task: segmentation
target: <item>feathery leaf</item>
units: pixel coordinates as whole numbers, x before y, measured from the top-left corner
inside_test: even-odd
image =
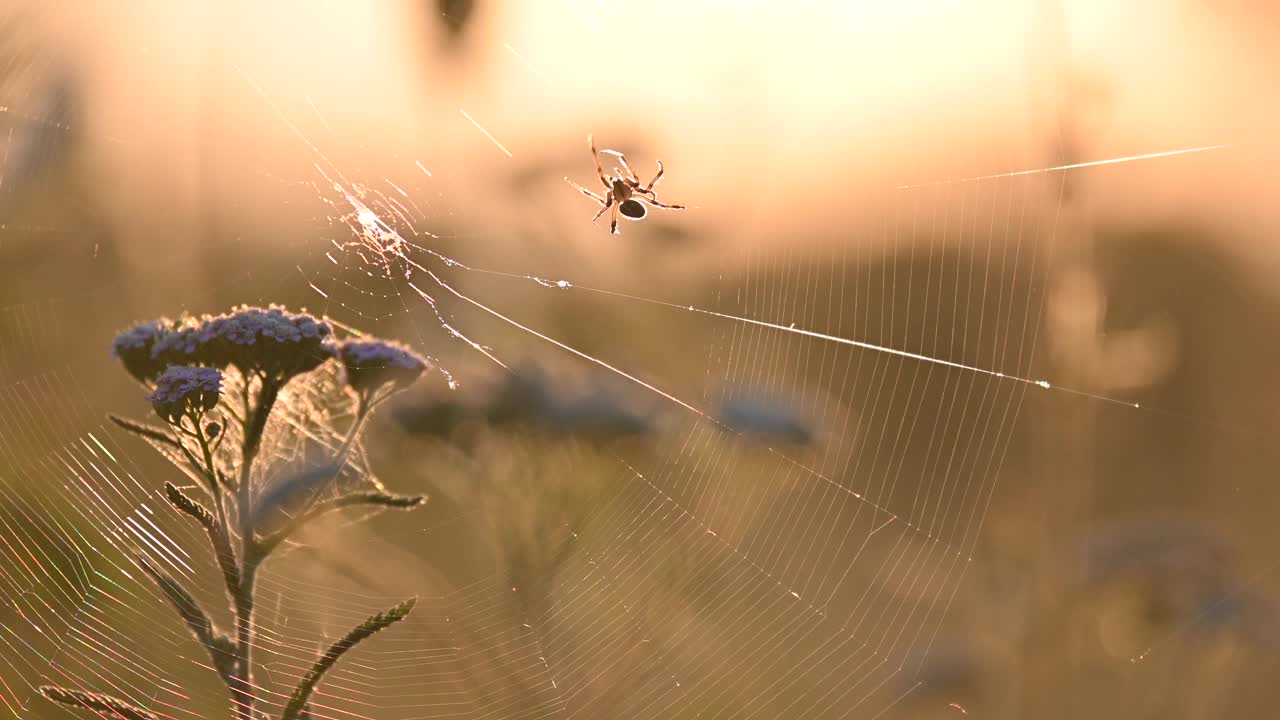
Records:
[[[165,482],[166,497],[175,508],[193,518],[203,526],[210,537],[215,556],[223,573],[224,581],[228,590],[233,596],[238,592],[239,580],[239,571],[235,555],[226,532],[217,521],[209,510],[171,483]]]
[[[416,603],[416,598],[411,598],[387,610],[372,616],[331,646],[314,664],[296,688],[281,716],[281,720],[298,720],[307,706],[310,696],[323,676],[337,661],[341,656],[357,644],[372,635],[404,619],[412,610]]]
[[[46,698],[62,704],[90,710],[106,717],[114,716],[128,720],[158,720],[157,716],[142,708],[112,696],[53,686],[41,686],[38,691]]]
[[[326,512],[344,507],[360,505],[376,505],[398,509],[410,509],[425,503],[428,498],[424,495],[401,495],[379,492],[362,492],[345,495],[323,504],[317,509],[321,512]]]
[[[425,503],[428,497],[424,495],[400,495],[381,492],[358,492],[345,495],[317,504],[309,510],[291,520],[280,529],[266,536],[260,544],[264,554],[269,553],[290,535],[312,520],[320,516],[346,508],[364,505],[392,509],[412,509]]]
[[[143,558],[138,558],[139,565],[150,575],[182,617],[191,631],[208,652],[216,670],[225,682],[230,682],[236,657],[234,645],[227,636],[219,632],[209,617],[199,605],[196,599],[172,577],[157,570]]]
[[[144,438],[175,448],[180,448],[180,444],[158,427],[136,422],[114,414],[109,413],[108,418],[115,424],[125,430]]]
[[[197,501],[184,493],[177,487],[171,483],[165,482],[166,497],[175,508],[197,520],[200,524],[208,528],[214,526],[216,522],[211,512]]]

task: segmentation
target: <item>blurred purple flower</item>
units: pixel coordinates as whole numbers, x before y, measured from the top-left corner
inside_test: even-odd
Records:
[[[433,398],[412,400],[396,405],[392,410],[393,419],[407,432],[423,436],[447,438],[459,427],[470,421],[478,418],[480,411],[447,398]]]
[[[551,434],[603,441],[652,433],[655,429],[653,414],[614,387],[598,381],[577,385],[553,377],[536,365],[526,364],[515,368],[487,393],[461,404],[450,397],[417,399],[395,407],[394,417],[407,432],[444,438],[468,423],[483,423],[495,428],[512,427],[537,430]]]
[[[1195,578],[1212,585],[1221,585],[1234,571],[1234,554],[1223,538],[1209,528],[1186,520],[1161,517],[1143,517],[1116,521],[1094,532],[1084,549],[1083,581],[1086,586],[1096,587],[1128,577]]]
[[[816,432],[811,423],[799,413],[798,409],[782,401],[748,391],[727,399],[720,408],[719,421],[732,430],[748,438],[764,442],[781,442],[799,445],[807,445],[814,441]]]
[[[212,410],[218,403],[220,399],[222,376],[220,371],[212,368],[179,366],[171,366],[158,377],[155,391],[145,398],[151,402],[157,414],[171,423],[176,423],[190,411],[199,414]]]
[[[402,389],[413,383],[428,367],[427,361],[412,350],[395,343],[378,340],[355,340],[342,343],[336,351],[344,369],[346,381],[358,394],[370,394],[389,384],[393,391]]]
[[[1269,599],[1253,592],[1241,574],[1236,551],[1221,534],[1208,526],[1178,516],[1152,516],[1117,520],[1095,531],[1085,546],[1080,580],[1082,589],[1096,591],[1126,586],[1138,589],[1153,614],[1209,631],[1238,630],[1251,640],[1273,647],[1280,631],[1280,613]]]
[[[527,424],[559,434],[589,436],[600,439],[646,434],[652,430],[651,419],[611,387],[596,381],[582,389],[554,379],[538,366],[526,365],[513,371],[489,401],[485,410],[486,419],[494,426]]]

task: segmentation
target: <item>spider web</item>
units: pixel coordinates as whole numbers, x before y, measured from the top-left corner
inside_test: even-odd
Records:
[[[835,244],[807,248],[747,238],[693,286],[601,281],[563,254],[499,264],[501,238],[446,230],[449,171],[404,159],[396,176],[366,177],[317,138],[322,116],[293,111],[303,99],[244,75],[246,84],[312,158],[310,171],[285,179],[315,211],[305,239],[285,240],[294,271],[269,280],[244,270],[223,287],[267,302],[287,292],[349,332],[393,326],[435,362],[447,387],[466,392],[475,366],[500,378],[527,356],[551,358],[620,383],[662,409],[659,430],[648,444],[526,443],[486,436],[482,448],[511,458],[478,460],[444,448],[425,461],[433,502],[424,517],[387,515],[370,524],[327,528],[260,579],[258,627],[259,696],[267,712],[278,711],[315,656],[345,630],[411,594],[422,600],[410,619],[359,648],[330,671],[311,708],[317,718],[869,718],[909,713],[934,680],[929,669],[972,565],[1030,393],[1145,413],[1132,399],[1057,384],[1037,372],[1036,358],[1068,171],[1115,162],[1177,162],[1170,155],[1221,149],[1215,145],[1075,163],[1008,162],[979,177],[938,181],[907,178],[877,195],[875,216]],[[164,718],[221,717],[226,699],[203,654],[132,559],[139,554],[186,583],[209,608],[221,608],[220,583],[200,532],[168,513],[158,480],[167,471],[147,450],[100,420],[127,396],[97,392],[106,353],[110,331],[128,321],[104,302],[121,284],[110,281],[50,300],[2,295],[0,446],[5,503],[0,509],[0,643],[0,701],[15,717],[61,713],[34,693],[43,682],[107,692],[146,706]],[[787,407],[813,431],[812,443],[752,438],[720,410],[759,396]],[[571,339],[539,306],[562,308],[612,331],[593,344]],[[563,6],[591,32],[626,32],[611,20],[621,6],[573,1]],[[476,149],[522,155],[464,108],[457,119],[477,132]],[[522,54],[506,49],[547,83]],[[521,534],[527,520],[545,533]]]

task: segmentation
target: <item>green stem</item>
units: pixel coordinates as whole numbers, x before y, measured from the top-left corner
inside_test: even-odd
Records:
[[[333,463],[336,468],[336,473],[340,473],[345,465],[347,457],[356,439],[365,420],[368,416],[371,407],[361,396],[357,401],[355,420],[343,442],[335,454]]]
[[[256,574],[261,558],[254,533],[251,476],[253,463],[260,449],[267,420],[278,396],[280,384],[273,379],[263,377],[258,396],[257,407],[250,410],[247,386],[244,392],[246,419],[240,478],[237,490],[238,523],[241,539],[241,557],[240,582],[236,598],[237,654],[235,686],[231,688],[236,716],[239,720],[255,720],[254,706],[255,698],[252,680],[252,661],[254,594]]]
[[[255,697],[252,676],[252,645],[254,638],[252,619],[254,608],[254,590],[258,560],[251,555],[255,552],[251,547],[243,551],[251,553],[242,562],[240,573],[240,583],[236,597],[236,641],[237,655],[235,668],[234,685],[230,688],[236,713],[238,720],[253,720],[255,716],[254,709]]]
[[[246,416],[247,424],[245,431],[243,453],[245,462],[242,468],[242,476],[246,478],[251,464],[260,449],[263,434],[271,411],[281,388],[280,382],[275,379],[264,377],[259,391],[257,407]]]
[[[228,524],[222,494],[223,489],[220,485],[218,470],[214,463],[213,452],[200,426],[200,417],[192,417],[193,423],[196,427],[196,437],[200,445],[210,484],[215,506],[216,516],[221,527],[225,530]]]

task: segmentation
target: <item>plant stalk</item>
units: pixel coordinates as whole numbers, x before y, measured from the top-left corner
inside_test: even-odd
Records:
[[[255,720],[255,696],[252,681],[252,658],[254,595],[256,573],[261,560],[254,532],[251,478],[252,466],[260,448],[268,417],[278,396],[280,385],[273,379],[264,377],[258,396],[257,407],[250,411],[246,394],[245,416],[246,420],[240,480],[237,489],[237,517],[241,539],[241,563],[239,587],[235,597],[237,646],[235,686],[230,689],[237,720]]]

